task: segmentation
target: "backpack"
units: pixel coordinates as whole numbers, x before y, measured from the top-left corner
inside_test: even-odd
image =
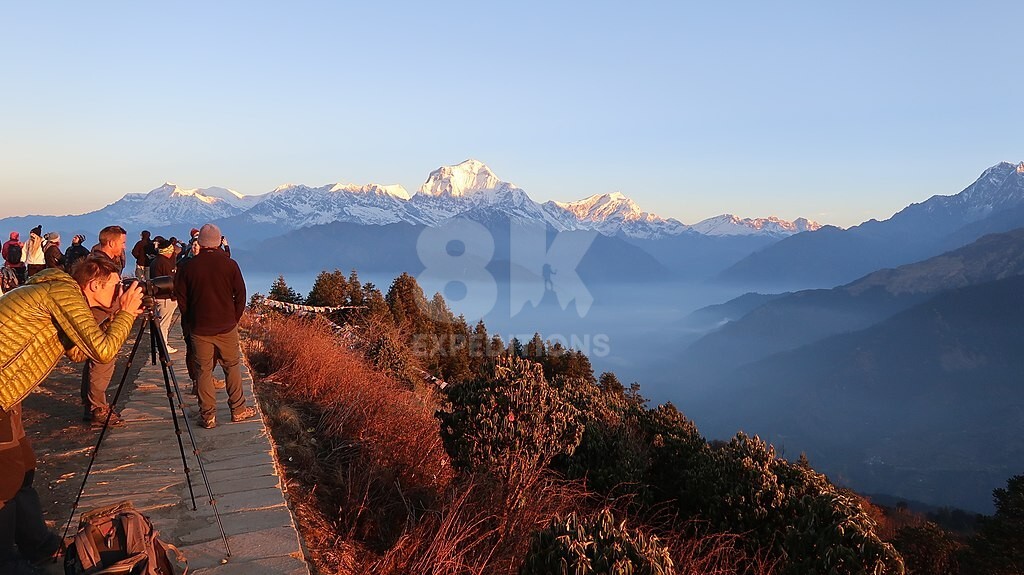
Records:
[[[129,500],[118,504],[102,508],[83,514],[77,532],[69,541],[64,560],[64,575],[110,575],[114,574],[141,575],[186,575],[188,571],[187,561],[177,548],[160,540],[157,532],[148,518],[137,511]],[[170,558],[168,551],[175,553],[176,562]],[[179,565],[184,562],[184,569]]]
[[[12,243],[8,245],[8,251],[5,259],[8,263],[13,264],[20,264],[22,257],[22,245],[16,243]]]
[[[12,268],[4,266],[0,270],[0,291],[5,293],[13,289],[19,285],[19,281],[17,276]]]

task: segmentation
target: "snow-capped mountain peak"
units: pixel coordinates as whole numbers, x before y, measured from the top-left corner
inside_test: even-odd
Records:
[[[431,172],[424,184],[418,190],[419,194],[436,197],[450,197],[457,198],[466,197],[478,192],[494,190],[504,184],[509,185],[497,178],[488,166],[477,160],[468,159],[457,165],[453,166],[443,166]]]
[[[357,194],[367,194],[379,196],[389,196],[401,200],[406,200],[410,199],[410,195],[404,187],[400,185],[382,185],[373,183],[365,185],[351,184],[343,184],[339,183],[332,186],[329,190],[331,192],[339,192]]]
[[[543,205],[550,218],[559,222],[564,229],[590,229],[606,235],[620,234],[638,238],[653,238],[680,234],[687,230],[686,226],[674,219],[666,219],[644,211],[630,198],[617,191],[612,193],[598,194],[573,202],[548,202]]]
[[[717,236],[751,235],[760,234],[776,236],[783,236],[790,235],[805,231],[814,231],[821,228],[820,224],[803,218],[799,218],[791,222],[772,216],[765,218],[740,218],[732,214],[723,214],[701,221],[689,227],[693,230],[706,235]]]
[[[578,219],[586,221],[602,221],[614,218],[623,221],[633,221],[653,218],[662,220],[656,216],[643,212],[635,202],[619,191],[603,194],[596,194],[584,199],[573,202],[554,202],[555,205],[575,215]]]

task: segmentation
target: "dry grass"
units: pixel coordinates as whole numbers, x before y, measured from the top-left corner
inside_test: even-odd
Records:
[[[285,470],[289,498],[315,572],[327,574],[377,574],[472,575],[517,573],[534,532],[548,525],[552,517],[574,511],[586,513],[609,503],[587,492],[583,483],[562,481],[541,469],[512,489],[485,475],[455,475],[443,447],[434,413],[440,402],[430,389],[413,390],[370,366],[363,356],[335,336],[325,321],[266,315],[258,323],[247,319],[244,344],[250,366],[263,377],[256,388]],[[657,530],[668,544],[680,575],[771,575],[776,571],[767,562],[745,556],[734,535],[693,535],[695,529]]]

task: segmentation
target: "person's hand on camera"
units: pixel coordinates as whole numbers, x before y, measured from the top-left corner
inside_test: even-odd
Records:
[[[142,312],[142,307],[143,295],[141,287],[137,281],[133,281],[129,287],[124,290],[118,299],[121,310],[126,311],[136,316]]]

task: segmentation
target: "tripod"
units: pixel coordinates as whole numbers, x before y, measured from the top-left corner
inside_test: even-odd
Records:
[[[197,509],[196,500],[189,467],[182,438],[182,432],[175,409],[175,398],[194,454],[214,512],[227,557],[231,557],[231,552],[218,508],[208,478],[202,458],[191,429],[184,402],[167,348],[167,343],[159,327],[160,316],[155,310],[153,298],[147,295],[143,315],[144,320],[141,324],[111,404],[116,405],[127,379],[129,371],[148,325],[150,336],[150,353],[153,364],[160,360],[165,388],[181,459],[187,482],[193,510]],[[76,512],[88,478],[108,428],[113,412],[111,408],[108,412],[95,446],[61,539],[66,540],[67,534]]]

